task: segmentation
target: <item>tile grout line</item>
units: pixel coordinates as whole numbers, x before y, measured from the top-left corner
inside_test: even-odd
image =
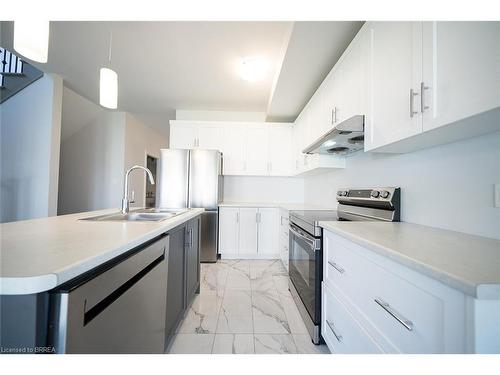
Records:
[[[215,354],[213,352],[215,345],[215,340],[216,338],[218,325],[223,304],[226,292],[227,277],[226,275],[224,283],[224,287],[222,293],[221,303],[218,309],[217,318],[215,326],[214,336],[212,344],[211,353],[211,354]],[[216,284],[216,292],[215,290],[216,299],[218,298],[218,294],[217,283]],[[217,281],[217,276],[216,279]]]

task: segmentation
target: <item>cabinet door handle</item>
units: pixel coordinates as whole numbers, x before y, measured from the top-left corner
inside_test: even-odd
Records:
[[[337,124],[337,108],[338,107],[334,106],[331,111],[331,125],[335,124],[336,122]]]
[[[335,329],[335,326],[330,322],[326,319],[326,322],[328,326],[334,335],[338,342],[341,342],[342,338],[343,339],[342,335],[338,334]]]
[[[390,315],[395,319],[409,331],[413,331],[413,322],[407,319],[394,309],[386,302],[379,298],[377,298],[373,300],[383,309]]]
[[[328,260],[328,264],[331,266],[341,274],[345,273],[345,269],[344,269],[336,264],[335,262],[329,261]]]
[[[237,212],[236,215],[236,222],[239,223],[239,212]]]
[[[427,109],[429,109],[429,106],[426,106],[425,103],[425,94],[424,96],[425,90],[427,90],[430,88],[427,86],[425,86],[424,82],[421,82],[420,87],[420,94],[421,98],[420,99],[421,113],[425,113],[423,112]]]
[[[191,247],[192,245],[192,229],[187,229],[186,243],[186,247]]]
[[[413,118],[418,112],[414,110],[414,97],[418,95],[419,94],[413,91],[415,90],[411,89],[410,90],[409,94],[410,106],[410,118]]]

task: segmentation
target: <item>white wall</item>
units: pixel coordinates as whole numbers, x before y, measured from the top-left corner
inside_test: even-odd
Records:
[[[58,215],[116,207],[120,207],[124,164],[125,124],[125,114],[122,112],[102,111],[98,117],[79,129],[78,131],[62,142],[61,148]],[[65,110],[70,110],[67,106]]]
[[[254,202],[273,203],[277,202],[292,203],[302,203],[304,198],[304,180],[301,178],[277,177],[263,177],[241,176],[224,176],[224,201],[229,202]]]
[[[160,148],[168,147],[168,138],[128,113],[111,111],[106,110],[65,87],[63,101],[62,132],[64,136],[62,140],[61,153],[58,215],[109,208],[120,208],[123,191],[124,174],[127,169],[136,164],[146,166],[146,154],[158,157]],[[145,173],[136,171],[131,174],[129,190],[135,190],[135,202],[132,206],[145,206]]]
[[[494,208],[494,183],[500,183],[500,132],[411,153],[398,155],[363,153],[356,154],[348,158],[345,170],[340,170],[321,175],[305,178],[305,203],[330,205],[335,203],[335,193],[338,188],[345,187],[400,186],[402,190],[402,220],[409,222],[495,238],[500,238],[500,208]]]
[[[160,149],[168,147],[168,137],[160,133],[146,125],[135,117],[127,113],[126,118],[125,147],[124,172],[132,166],[137,165],[146,166],[146,156],[150,155],[159,159]],[[133,171],[130,176],[129,192],[135,191],[135,202],[130,206],[145,207],[145,191],[146,177],[144,171]]]
[[[0,105],[1,175],[0,221],[5,222],[50,216],[56,214],[57,202],[59,152],[61,124],[62,79],[55,75],[45,74],[42,78],[36,81]]]
[[[228,121],[251,122],[264,122],[266,118],[266,112],[254,112],[232,111],[210,111],[188,110],[176,110],[176,120],[208,121]]]

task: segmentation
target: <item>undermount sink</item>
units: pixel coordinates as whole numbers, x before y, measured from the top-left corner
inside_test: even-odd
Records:
[[[80,219],[80,220],[91,221],[161,221],[184,213],[188,211],[188,209],[140,209],[127,213],[129,214],[122,214],[121,212],[115,213]]]

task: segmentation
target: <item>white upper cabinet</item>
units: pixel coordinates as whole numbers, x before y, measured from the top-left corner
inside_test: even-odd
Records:
[[[365,151],[404,153],[500,130],[500,47],[500,22],[372,22],[365,25],[364,35],[369,41],[367,77],[365,91],[369,94],[365,128]]]
[[[245,138],[245,131],[244,127],[231,124],[223,128],[223,135],[221,139],[223,156],[223,173],[226,175],[237,175],[245,173],[245,148],[242,143]]]
[[[208,125],[210,126],[198,126],[198,142],[197,147],[204,149],[211,149],[218,150],[222,151],[222,144],[221,140],[224,134],[223,131],[224,129],[220,126],[212,125],[214,126]]]
[[[288,176],[292,175],[293,158],[292,149],[292,126],[271,126],[268,130],[268,143],[269,175],[276,176]]]
[[[364,100],[364,93],[365,71],[364,67],[366,48],[365,40],[360,36],[354,39],[343,56],[336,73],[339,77],[340,89],[335,89],[334,102],[337,103],[338,108],[333,114],[333,121],[339,122],[347,119],[353,116],[365,113]]]
[[[291,176],[295,173],[292,169],[293,164],[292,147],[292,125],[287,123],[258,123],[199,121],[183,121],[171,120],[170,125],[170,148],[196,148],[220,150],[223,154],[223,174],[228,175],[279,176]]]
[[[334,67],[325,80],[322,85],[323,93],[321,113],[322,121],[322,131],[325,133],[340,122],[341,118],[340,117],[342,110],[340,109],[342,97],[341,88],[341,75],[337,67]]]
[[[249,126],[245,128],[245,135],[244,139],[246,155],[245,158],[245,175],[269,175],[268,152],[268,126]]]
[[[223,130],[221,126],[215,125],[203,125],[199,123],[187,122],[178,123],[176,122],[170,124],[170,147],[175,148],[194,149],[192,148],[215,149],[221,150],[221,139],[223,135]]]
[[[323,104],[323,91],[321,86],[314,94],[310,100],[307,106],[308,113],[306,130],[305,130],[303,142],[305,147],[312,143],[324,133],[324,124],[326,121],[322,108]]]
[[[422,79],[421,53],[422,45],[422,22],[371,22],[364,31],[369,41],[369,65],[366,83],[366,90],[371,93],[370,101],[365,119],[365,150],[370,150],[422,132],[422,118],[418,114],[418,110],[420,83]]]
[[[423,47],[423,81],[425,86],[424,95],[425,106],[424,111],[424,131],[436,128],[476,114],[484,112],[500,106],[500,22],[423,22]]]
[[[172,124],[170,126],[170,136],[169,140],[170,144],[170,148],[191,149],[197,147],[197,137],[198,131],[197,126],[189,124],[176,125]]]

